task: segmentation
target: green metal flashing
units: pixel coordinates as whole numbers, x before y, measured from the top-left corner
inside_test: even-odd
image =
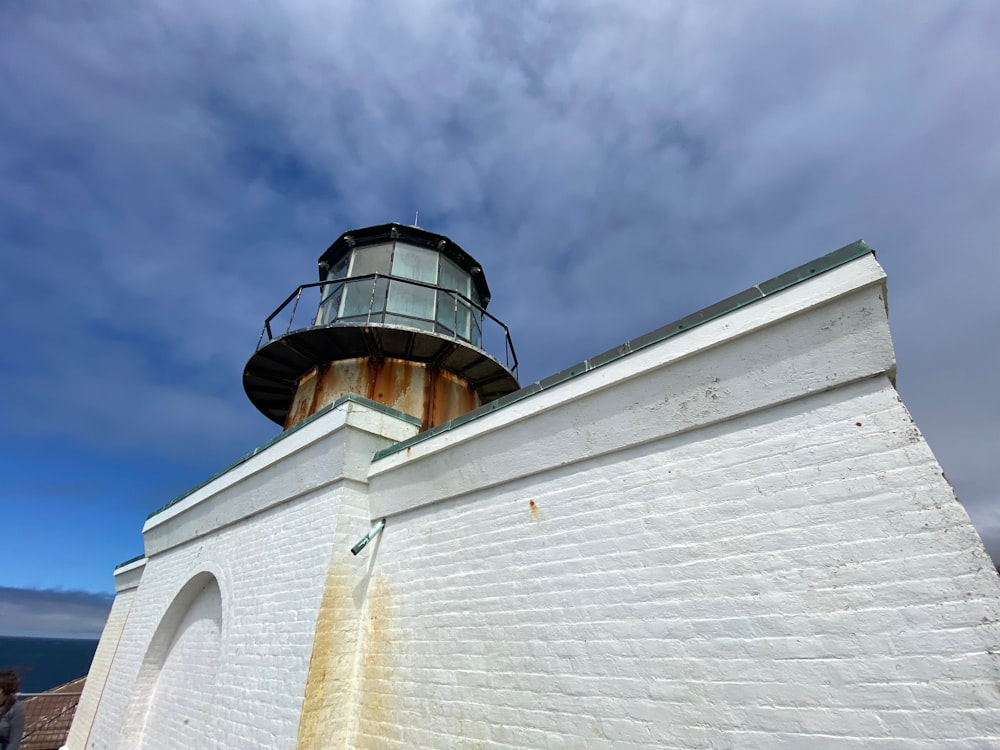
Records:
[[[333,404],[331,408],[335,408],[344,403],[350,402],[361,405],[384,414],[409,423],[418,427],[421,425],[421,419],[415,416],[381,403],[353,393],[348,393],[341,397]]]
[[[126,566],[136,562],[143,559],[145,556],[144,554],[140,554],[123,562],[116,565],[114,569],[116,571]]]
[[[149,514],[146,520],[151,519],[222,476],[326,414],[349,402],[355,403],[418,426],[422,423],[420,419],[388,406],[353,393],[348,393],[277,435],[177,497]]]
[[[373,461],[384,458],[437,435],[572,379],[587,372],[721,317],[776,293],[874,252],[863,240],[858,240],[821,257],[646,334],[493,401],[481,407],[376,452]]]

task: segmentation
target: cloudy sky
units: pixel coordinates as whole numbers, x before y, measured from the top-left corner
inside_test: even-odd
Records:
[[[494,294],[491,310],[510,326],[529,383],[859,238],[867,239],[888,273],[899,389],[992,552],[1000,558],[1000,3],[982,2],[144,2],[0,3],[0,465],[6,550],[2,585],[44,593],[33,625],[23,626],[26,596],[0,588],[0,611],[18,611],[18,624],[39,633],[69,633],[50,594],[66,594],[66,612],[92,591],[94,606],[107,608],[113,566],[142,552],[140,529],[146,515],[277,432],[247,401],[240,386],[263,319],[297,285],[314,279],[316,258],[345,229],[384,221],[410,222],[453,237],[484,265]]]

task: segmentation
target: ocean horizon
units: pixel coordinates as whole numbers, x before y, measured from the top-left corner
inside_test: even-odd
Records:
[[[21,691],[27,693],[43,692],[57,686],[86,675],[89,670],[99,639],[46,638],[11,636],[0,636],[0,670],[12,669],[20,675]]]

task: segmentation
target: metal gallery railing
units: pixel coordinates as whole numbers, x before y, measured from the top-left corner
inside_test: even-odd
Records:
[[[375,274],[309,283],[298,286],[265,320],[257,346],[258,350],[274,339],[295,331],[332,325],[383,325],[400,326],[428,331],[466,343],[487,353],[517,376],[518,361],[508,328],[504,323],[463,294],[431,284],[391,275]]]

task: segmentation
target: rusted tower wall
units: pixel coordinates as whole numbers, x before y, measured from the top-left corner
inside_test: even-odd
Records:
[[[421,429],[425,430],[448,421],[481,405],[480,397],[465,379],[433,365],[394,358],[363,357],[326,363],[313,368],[299,379],[285,425],[286,429],[347,394],[354,393],[421,419]]]

